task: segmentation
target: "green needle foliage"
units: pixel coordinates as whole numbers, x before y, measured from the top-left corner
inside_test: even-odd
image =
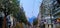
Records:
[[[15,14],[18,13],[19,9],[19,1],[17,0],[1,0],[0,3],[0,11],[4,11],[2,12],[7,13],[7,15],[11,14]]]
[[[33,25],[37,25],[38,23],[38,21],[36,17],[33,21]]]
[[[21,21],[26,24],[27,21],[24,10],[23,11],[23,7],[22,6],[17,14],[17,18],[16,16],[17,20],[18,21],[20,22]]]

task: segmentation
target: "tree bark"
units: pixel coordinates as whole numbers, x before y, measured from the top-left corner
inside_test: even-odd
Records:
[[[3,22],[3,28],[7,28],[6,25],[6,17],[5,15]]]

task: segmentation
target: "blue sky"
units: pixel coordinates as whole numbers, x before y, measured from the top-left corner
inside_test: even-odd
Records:
[[[30,18],[30,17],[35,16],[36,18],[39,12],[39,7],[42,1],[43,0],[20,0],[20,4],[23,6],[26,16]]]

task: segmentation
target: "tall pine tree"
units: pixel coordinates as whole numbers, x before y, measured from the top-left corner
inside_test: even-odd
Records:
[[[26,24],[27,23],[27,19],[25,13],[23,9],[25,8],[21,7],[20,8],[20,9],[18,13],[17,14],[17,21],[20,22],[20,21]]]

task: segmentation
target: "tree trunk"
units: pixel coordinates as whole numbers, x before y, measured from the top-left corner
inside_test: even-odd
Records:
[[[6,15],[4,18],[3,24],[3,28],[7,28],[6,25]]]

